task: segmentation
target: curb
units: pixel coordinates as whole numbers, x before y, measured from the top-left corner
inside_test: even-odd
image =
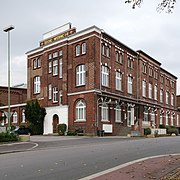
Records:
[[[154,156],[147,157],[136,160],[126,163],[122,164],[112,168],[102,171],[98,173],[93,174],[89,176],[79,179],[80,180],[90,180],[98,177],[112,172],[128,166],[136,163],[150,159],[163,157],[170,156],[177,156],[175,155],[179,156],[180,154],[180,153],[176,154],[169,154]]]

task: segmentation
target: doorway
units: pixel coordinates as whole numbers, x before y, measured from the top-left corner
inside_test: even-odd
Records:
[[[53,116],[53,133],[58,133],[58,130],[59,118],[57,114],[56,114],[54,115]]]

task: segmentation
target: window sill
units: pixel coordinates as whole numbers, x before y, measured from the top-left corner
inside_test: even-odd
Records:
[[[101,120],[101,122],[111,122],[108,120]]]
[[[76,120],[73,122],[86,122],[86,120]]]

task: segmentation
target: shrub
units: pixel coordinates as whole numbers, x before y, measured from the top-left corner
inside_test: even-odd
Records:
[[[151,129],[149,128],[145,128],[144,131],[144,135],[150,135],[151,133]]]
[[[76,136],[77,134],[77,132],[75,131],[68,131],[67,134],[69,136]]]
[[[159,128],[164,129],[166,128],[164,124],[160,124],[159,127]]]
[[[59,124],[58,127],[58,134],[61,135],[65,135],[66,129],[67,131],[67,125],[65,124]]]
[[[11,131],[17,128],[15,126],[11,126],[10,129]]]
[[[1,133],[0,134],[0,142],[7,142],[14,141],[18,141],[18,136],[15,134]]]
[[[166,126],[167,134],[171,134],[170,135],[174,133],[174,134],[178,135],[178,129],[173,126]]]

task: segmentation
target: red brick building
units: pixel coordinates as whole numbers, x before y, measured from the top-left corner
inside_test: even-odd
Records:
[[[10,88],[10,111],[12,115],[10,119],[10,125],[13,126],[26,125],[26,122],[24,112],[24,108],[26,104],[27,96],[27,89],[25,84],[20,84],[22,85],[15,86]],[[8,88],[3,86],[0,86],[0,116],[3,117],[4,117],[4,119],[1,123],[1,125],[6,126],[8,125],[7,113],[8,111]]]
[[[28,85],[27,100],[37,98],[45,109],[47,113],[44,123],[44,134],[48,134],[55,133],[57,129],[57,124],[66,123],[69,130],[81,130],[87,134],[96,134],[98,130],[103,130],[112,135],[124,135],[129,133],[133,130],[143,133],[143,129],[147,127],[157,127],[161,124],[179,126],[179,121],[176,103],[176,77],[161,67],[162,64],[142,51],[134,51],[129,47],[97,27],[93,26],[76,33],[76,28],[72,28],[70,22],[68,24],[44,34],[39,47],[31,51],[27,52],[28,68]]]

